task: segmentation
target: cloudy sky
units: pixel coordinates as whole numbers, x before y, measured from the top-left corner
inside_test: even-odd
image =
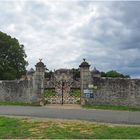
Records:
[[[125,74],[129,74],[133,77],[140,77],[140,2],[120,1],[113,2],[109,1],[105,2],[74,0],[66,0],[68,1],[60,0],[8,0],[0,0],[0,30],[18,39],[21,44],[24,44],[27,57],[29,64],[28,69],[35,65],[39,58],[42,58],[48,69],[67,68],[78,67],[84,57],[92,65],[91,70],[94,66],[101,71],[116,70]]]

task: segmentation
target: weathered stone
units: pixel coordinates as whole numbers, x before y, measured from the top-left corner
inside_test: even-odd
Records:
[[[88,67],[80,67],[81,83],[81,95],[82,93],[81,100],[81,104],[85,104],[100,105],[121,105],[125,106],[136,107],[140,108],[140,79],[135,79],[117,78],[107,78],[95,77],[91,76],[89,69],[89,64]],[[85,96],[84,89],[89,89],[88,85],[94,85],[92,86],[97,88],[95,90],[93,87],[93,98],[88,98]]]
[[[39,105],[43,104],[43,99],[44,99],[43,95],[44,89],[44,65],[41,70],[41,68],[36,68],[36,72],[35,72],[30,80],[13,80],[7,81],[5,80],[0,82],[0,101],[5,101],[18,102],[33,103],[37,105]]]
[[[84,59],[84,61],[80,66],[80,78],[78,81],[73,79],[71,73],[65,69],[57,70],[53,78],[49,79],[44,79],[45,65],[41,62],[40,62],[35,66],[37,66],[36,70],[28,80],[0,81],[0,101],[22,102],[38,104],[39,105],[43,105],[45,101],[44,96],[44,87],[50,89],[55,89],[56,95],[46,100],[51,103],[62,103],[62,83],[61,83],[64,79],[63,96],[63,103],[77,103],[77,101],[80,101],[80,98],[77,98],[70,96],[70,93],[71,89],[77,89],[81,87],[81,104],[103,105],[121,105],[140,108],[140,79],[112,78],[102,78],[98,76],[94,77],[89,70],[90,66]],[[85,89],[89,89],[93,91],[93,98],[87,98],[85,95],[84,91]],[[89,88],[89,85],[93,85],[93,89]]]

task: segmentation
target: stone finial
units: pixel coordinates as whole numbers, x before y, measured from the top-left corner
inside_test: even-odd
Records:
[[[42,61],[41,63],[42,59],[39,59],[39,62],[34,66],[36,67],[40,67],[44,68],[45,66],[43,62]]]
[[[84,57],[83,59],[84,63],[86,59]]]
[[[89,68],[90,66],[88,63],[88,61],[87,63],[85,58],[83,58],[83,62],[81,63],[79,67],[82,67],[87,68],[85,67]]]
[[[42,60],[40,57],[39,59],[40,63]]]

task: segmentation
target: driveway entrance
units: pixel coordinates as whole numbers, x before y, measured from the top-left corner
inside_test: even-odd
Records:
[[[52,79],[50,84],[52,88],[46,88],[44,95],[45,93],[45,99],[47,103],[52,104],[79,104],[80,102],[80,98],[81,94],[80,91],[80,87],[77,87],[75,86],[77,81],[74,80],[72,75],[68,70],[60,69],[62,70],[58,70],[55,72],[54,73],[51,78]]]

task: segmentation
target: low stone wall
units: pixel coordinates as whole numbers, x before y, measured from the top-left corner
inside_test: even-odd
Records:
[[[85,98],[85,104],[102,105],[120,105],[134,107],[139,107],[140,109],[140,79],[127,79],[109,78],[94,78],[93,81],[93,85],[98,87],[96,88],[98,89],[93,89],[93,92],[94,98]]]
[[[17,80],[11,80],[7,81],[3,80],[5,81],[0,81],[0,101],[4,101],[19,102],[32,103],[37,102],[37,95],[36,95],[34,90],[33,87],[33,81],[31,80],[21,80],[23,81]]]

